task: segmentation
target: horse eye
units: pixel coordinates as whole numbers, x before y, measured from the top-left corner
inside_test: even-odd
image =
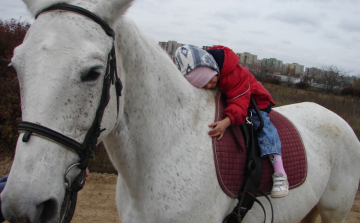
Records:
[[[101,74],[101,70],[100,67],[94,67],[90,69],[86,75],[81,76],[81,81],[86,82],[94,81],[98,79]]]

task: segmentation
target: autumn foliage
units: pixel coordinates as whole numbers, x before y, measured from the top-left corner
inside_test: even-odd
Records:
[[[15,70],[9,66],[13,53],[14,48],[22,43],[25,35],[31,24],[25,22],[21,22],[14,19],[9,20],[11,21],[4,21],[0,20],[0,81],[1,85],[0,90],[0,156],[7,155],[14,155],[15,148],[18,135],[17,126],[21,118],[21,113],[19,89],[17,77]]]

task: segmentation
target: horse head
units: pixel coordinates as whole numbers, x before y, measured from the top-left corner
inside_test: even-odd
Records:
[[[16,48],[11,63],[17,71],[21,94],[22,122],[20,129],[24,130],[19,136],[14,161],[5,190],[1,193],[3,215],[11,222],[58,222],[66,188],[65,181],[71,183],[81,170],[77,168],[68,169],[69,167],[80,162],[83,170],[88,165],[84,162],[90,154],[84,151],[90,146],[84,142],[95,144],[100,142],[114,129],[117,118],[122,112],[119,108],[120,102],[118,96],[121,87],[116,73],[111,74],[117,64],[111,61],[114,57],[114,35],[111,35],[111,27],[120,16],[124,14],[132,0],[124,1],[62,1],[62,5],[73,5],[76,10],[79,6],[88,12],[65,9],[58,5],[54,8],[48,8],[58,3],[57,1],[34,1],[26,0],[26,5],[31,12],[37,18],[29,30],[22,44]],[[90,139],[89,135],[96,135],[96,139]],[[108,85],[108,91],[103,90]],[[78,145],[73,148],[71,144]],[[103,98],[107,93],[108,97]]]

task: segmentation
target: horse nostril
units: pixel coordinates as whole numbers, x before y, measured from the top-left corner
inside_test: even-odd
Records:
[[[38,222],[47,222],[54,218],[57,212],[58,206],[57,200],[52,198],[42,203],[37,206],[37,210],[38,208],[40,212],[40,218],[39,216],[40,221]]]

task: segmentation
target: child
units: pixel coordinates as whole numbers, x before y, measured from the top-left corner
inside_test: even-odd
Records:
[[[209,127],[214,127],[208,134],[212,137],[216,137],[220,140],[228,126],[233,125],[239,125],[245,122],[249,108],[253,115],[252,118],[255,130],[259,127],[260,123],[258,116],[250,104],[250,96],[254,99],[264,120],[264,127],[258,134],[258,140],[261,152],[261,156],[268,156],[274,168],[273,181],[273,187],[270,195],[274,198],[285,197],[288,193],[288,183],[286,174],[281,157],[281,145],[277,130],[271,123],[268,116],[272,107],[275,103],[270,94],[255,78],[247,69],[240,66],[238,56],[229,48],[222,46],[215,46],[206,51],[192,45],[186,45],[178,48],[175,54],[176,65],[181,72],[189,82],[197,88],[212,89],[216,87],[225,95],[227,104],[224,112],[226,116],[223,120],[210,124]]]

